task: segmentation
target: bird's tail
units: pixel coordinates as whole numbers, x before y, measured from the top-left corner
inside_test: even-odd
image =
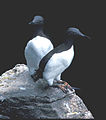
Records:
[[[71,88],[75,90],[80,90],[80,88],[74,87]]]

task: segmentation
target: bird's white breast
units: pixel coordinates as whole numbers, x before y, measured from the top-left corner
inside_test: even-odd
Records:
[[[38,69],[40,60],[49,52],[53,49],[53,46],[50,40],[46,38],[38,36],[34,38],[28,42],[26,47],[25,48],[25,56],[28,67],[31,74],[33,74],[34,70],[37,69]]]
[[[56,74],[59,74],[63,72],[67,67],[69,67],[73,59],[74,55],[74,50],[73,45],[69,50],[61,52],[62,53],[57,53],[52,56],[46,65],[44,71],[44,73],[49,71],[53,71],[55,75]]]

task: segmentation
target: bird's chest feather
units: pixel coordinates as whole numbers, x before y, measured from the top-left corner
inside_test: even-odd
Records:
[[[74,52],[73,47],[72,48],[66,51],[64,51],[61,53],[60,53],[58,57],[60,58],[58,58],[61,64],[67,67],[71,64],[72,61],[74,56]]]
[[[46,53],[53,49],[53,45],[52,44],[48,39],[38,36],[37,37],[32,40],[31,40],[27,46],[28,50],[34,53],[36,53],[36,56],[38,54],[39,55],[48,54]]]
[[[63,68],[67,68],[71,63],[73,59],[74,55],[74,52],[73,47],[72,45],[71,49],[70,49],[66,51],[64,51],[60,53],[55,53],[52,57],[47,64],[47,66],[55,68],[59,68],[59,67]]]

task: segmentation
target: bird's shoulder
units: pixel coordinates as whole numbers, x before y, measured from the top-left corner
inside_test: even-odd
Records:
[[[52,56],[51,59],[53,61],[58,61],[63,63],[64,64],[70,63],[70,62],[73,58],[74,54],[73,45],[71,48],[66,51],[62,51],[58,53],[55,52]]]

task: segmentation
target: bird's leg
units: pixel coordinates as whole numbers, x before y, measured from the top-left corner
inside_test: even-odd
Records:
[[[33,79],[35,83],[38,79],[38,75],[36,71],[37,71],[36,69],[35,71],[31,76]]]
[[[57,83],[62,84],[64,84],[66,82],[62,80],[58,80]]]
[[[60,88],[64,93],[67,93],[68,91],[68,89],[66,89],[64,84],[62,85],[58,84],[54,84],[51,86],[50,87]]]
[[[68,89],[68,88],[72,91],[73,91],[72,87],[66,82],[62,80],[58,80],[57,83],[65,85],[63,86]]]
[[[72,86],[68,86],[70,85],[66,82],[61,82],[65,84],[58,84],[56,80],[56,82],[54,82],[54,79],[49,79],[47,80],[48,84],[45,88],[46,89],[50,87],[53,87],[61,89],[64,93],[70,92],[69,91],[69,90],[73,91],[74,90],[70,87]]]

